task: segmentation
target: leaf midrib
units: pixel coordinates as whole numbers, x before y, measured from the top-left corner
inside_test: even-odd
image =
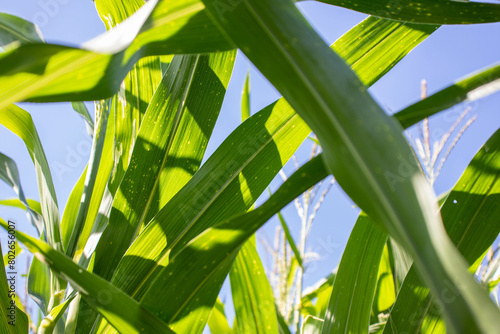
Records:
[[[347,134],[334,114],[328,112],[330,109],[327,102],[317,92],[305,73],[302,71],[300,66],[294,62],[294,57],[289,54],[286,49],[281,44],[278,39],[262,20],[258,14],[247,0],[242,0],[243,3],[253,15],[259,25],[263,28],[264,32],[268,35],[290,64],[294,68],[296,73],[301,77],[307,88],[324,111],[324,113],[332,122],[338,133],[343,139],[343,141],[351,153],[366,176],[372,187],[371,187],[379,196],[375,195],[374,197],[379,197],[381,204],[385,207],[387,215],[392,218],[392,222],[397,222],[400,224],[395,228],[402,227],[408,240],[412,243],[412,239],[407,236],[408,231],[405,230],[401,220],[390,204],[386,197],[384,192],[377,181],[370,172],[370,169]]]
[[[16,36],[22,40],[27,41],[25,42],[31,43],[32,41],[11,27],[0,22],[0,27]]]
[[[197,70],[200,57],[200,55],[196,55],[196,58],[192,67],[191,68],[188,79],[188,82],[183,92],[183,96],[181,98],[177,107],[173,125],[168,139],[166,149],[159,170],[159,174],[163,170],[170,154],[170,151],[177,134],[179,125],[181,120],[185,104],[186,101],[189,95],[196,71]],[[160,177],[156,177],[154,184],[149,196],[146,204],[137,225],[136,235],[139,230],[148,212],[153,200],[156,189],[160,181]]]

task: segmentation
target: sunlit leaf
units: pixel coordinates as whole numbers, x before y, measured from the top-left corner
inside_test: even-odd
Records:
[[[497,131],[475,156],[447,198],[441,210],[441,214],[447,231],[450,237],[467,261],[471,265],[489,248],[500,232],[500,225],[497,218],[500,214],[500,181],[497,176],[500,168],[500,131]],[[434,326],[443,326],[439,312],[441,303],[430,295],[429,290],[420,280],[413,266],[406,276],[393,308],[384,333],[396,333],[402,330],[412,333],[426,332]],[[442,293],[443,298],[450,301],[456,299],[460,291],[449,285]]]
[[[382,17],[393,20],[431,24],[465,24],[495,22],[500,21],[500,5],[489,3],[471,2],[467,0],[424,0],[414,1],[412,0],[402,1],[360,0],[320,0],[322,2],[339,6],[376,16]]]
[[[163,322],[139,305],[138,303],[108,282],[97,276],[88,272],[73,262],[63,254],[52,248],[45,243],[37,240],[17,230],[16,235],[17,239],[21,242],[41,261],[50,265],[51,269],[66,279],[83,295],[86,300],[121,332],[128,333],[173,333]],[[7,223],[0,219],[0,225],[7,230],[8,226]]]
[[[346,192],[371,218],[405,246],[413,257],[421,275],[438,298],[442,290],[451,284],[461,292],[454,301],[445,304],[444,313],[450,330],[461,331],[491,331],[500,326],[500,313],[488,296],[467,272],[467,265],[447,236],[440,219],[436,212],[437,201],[430,186],[419,168],[400,126],[389,118],[381,107],[375,102],[361,82],[338,55],[331,51],[320,37],[308,24],[294,4],[288,1],[259,2],[241,1],[231,12],[219,13],[215,0],[203,0],[212,19],[281,93],[313,130],[322,145],[326,166]],[[402,177],[400,171],[401,161],[409,163],[413,168]]]
[[[231,289],[235,311],[235,333],[273,333],[278,334],[278,323],[276,315],[273,292],[267,278],[255,245],[255,238],[250,238],[242,247],[236,257],[229,275],[231,284]]]
[[[27,315],[16,304],[16,290],[18,287],[18,277],[15,271],[15,267],[5,266],[2,252],[0,246],[0,315],[1,319],[0,324],[0,332],[7,334],[24,334],[28,333],[29,324]],[[9,242],[14,240],[9,239],[6,243],[8,250],[10,246]]]
[[[377,227],[366,214],[361,213],[352,231],[342,257],[333,286],[332,292],[322,328],[320,333],[366,333],[370,323],[370,313],[375,292],[377,287],[379,267],[387,238],[387,234]]]

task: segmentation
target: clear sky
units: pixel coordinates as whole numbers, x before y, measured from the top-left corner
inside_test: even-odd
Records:
[[[500,23],[482,25],[442,27],[414,50],[369,91],[390,114],[420,99],[420,83],[422,79],[427,79],[429,95],[445,87],[460,77],[499,61],[500,49]],[[62,214],[67,197],[84,168],[90,152],[90,140],[85,131],[84,123],[68,103],[46,104],[23,104],[19,104],[32,114],[51,167],[60,208]],[[98,17],[92,0],[71,1],[65,0],[19,0],[1,2],[0,11],[16,15],[39,24],[42,32],[47,42],[77,45],[103,32],[104,26]],[[500,125],[500,94],[496,94],[469,105],[459,105],[447,113],[431,118],[431,135],[445,132],[451,127],[456,116],[467,107],[471,108],[470,116],[477,115],[477,119],[459,141],[444,167],[435,185],[438,194],[451,189],[475,153]],[[338,186],[334,186],[319,212],[310,237],[308,248],[318,253],[321,259],[310,265],[304,286],[310,285],[333,270],[339,261],[350,231],[355,221],[358,211]],[[240,122],[240,94],[247,71],[251,70],[251,108],[253,114],[280,96],[247,60],[239,53],[220,117],[209,145],[207,155],[213,152],[222,141]],[[364,19],[367,15],[315,2],[306,2],[298,5],[325,40],[330,44],[357,23]],[[18,165],[24,190],[28,198],[38,199],[34,168],[22,141],[0,126],[0,151],[14,159]],[[17,210],[0,207],[0,218],[17,220],[20,230],[35,234],[23,213]],[[299,222],[292,206],[285,210],[285,217],[297,237],[299,229]],[[258,236],[272,241],[276,222],[275,218],[259,232]],[[0,182],[0,199],[15,197],[14,191]],[[312,142],[308,141],[298,155],[298,160],[304,163]],[[295,167],[287,165],[286,171],[289,175]],[[62,164],[69,167],[70,171],[58,169]],[[279,184],[277,180],[271,185],[274,191]]]

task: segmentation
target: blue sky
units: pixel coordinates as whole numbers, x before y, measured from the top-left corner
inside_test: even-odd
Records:
[[[500,52],[500,23],[468,26],[443,26],[413,51],[369,91],[389,113],[397,111],[420,98],[420,83],[422,79],[427,79],[429,95],[445,87],[461,77],[498,61]],[[81,118],[73,111],[68,103],[46,104],[24,104],[19,104],[32,114],[51,166],[61,214],[71,189],[83,170],[90,151],[90,141]],[[0,11],[16,15],[39,24],[47,42],[77,45],[103,32],[105,27],[98,18],[93,1],[43,0],[2,1]],[[500,125],[500,94],[496,94],[469,105],[462,104],[443,114],[432,118],[430,124],[432,133],[439,133],[447,130],[453,123],[454,118],[467,107],[471,108],[470,115],[477,115],[477,119],[463,136],[450,156],[434,186],[438,194],[451,188],[479,148]],[[318,213],[309,241],[309,248],[319,253],[321,259],[311,266],[305,282],[306,287],[329,273],[338,263],[350,231],[355,221],[358,211],[338,186],[334,186]],[[247,60],[239,54],[221,114],[208,148],[207,157],[240,122],[240,94],[247,71],[251,71],[251,109],[253,114],[280,96]],[[314,2],[306,2],[299,5],[312,24],[329,45],[367,15]],[[34,169],[28,154],[21,140],[0,126],[0,151],[14,159],[18,165],[24,190],[29,198],[38,199]],[[17,221],[20,229],[34,235],[34,231],[28,224],[25,216],[21,211],[0,207],[0,217]],[[285,217],[297,237],[299,225],[293,206],[285,209]],[[258,234],[261,238],[273,239],[276,220],[272,219]],[[0,198],[11,198],[16,195],[3,182],[0,186]],[[311,143],[307,142],[298,155],[299,162],[305,161]],[[68,172],[60,170],[61,164],[70,167]],[[289,175],[293,171],[293,166],[287,165],[286,170]],[[280,183],[276,181],[272,185],[273,191]]]

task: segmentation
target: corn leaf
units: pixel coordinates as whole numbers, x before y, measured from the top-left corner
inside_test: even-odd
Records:
[[[161,63],[159,57],[146,57],[138,60],[125,77],[121,83],[118,95],[114,95],[111,111],[114,115],[115,127],[115,148],[114,152],[116,164],[114,168],[111,185],[110,184],[111,192],[114,193],[114,189],[119,185],[129,165],[133,147],[145,112],[152,97],[162,78]],[[111,30],[131,16],[144,4],[144,1],[138,0],[123,2],[119,1],[97,0],[96,5],[97,11],[107,30]]]
[[[317,310],[318,303],[322,295],[327,291],[328,299],[331,294],[331,290],[336,277],[337,269],[326,277],[322,279],[312,286],[307,288],[303,291],[303,296],[301,301],[302,311],[305,315],[310,315],[323,318],[324,315],[321,317],[318,308]],[[317,299],[316,305],[313,305],[313,300]]]
[[[314,317],[315,316],[306,316],[304,319],[303,328],[301,333],[306,334],[319,334],[321,333],[321,329],[323,325],[324,321],[322,319]]]
[[[107,125],[109,114],[109,103],[104,102],[99,109],[99,113],[96,115],[97,119],[97,126],[95,129],[90,157],[86,170],[84,187],[81,198],[82,198],[75,221],[72,225],[73,228],[71,232],[66,250],[66,254],[71,258],[75,255],[82,230],[84,229],[85,223],[92,200],[93,191],[96,184],[102,154],[105,141]]]
[[[35,301],[39,308],[41,312],[45,315],[50,312],[49,306],[51,297],[51,291],[46,287],[50,286],[50,273],[49,268],[42,263],[35,257],[32,260],[28,274],[27,281],[27,290],[30,297]]]
[[[132,160],[114,200],[108,226],[102,236],[96,251],[96,262],[94,272],[105,278],[110,279],[117,264],[140,230],[142,226],[146,224],[145,219],[153,201],[153,195],[161,180],[160,175],[166,167],[175,167],[168,161],[185,156],[188,151],[197,150],[210,135],[220,110],[234,60],[233,52],[209,56],[180,56],[171,63],[162,83],[151,102],[132,154]],[[185,145],[189,132],[185,130],[192,124],[193,120],[203,123],[193,136],[200,138],[191,145]],[[189,172],[187,177],[170,180],[171,192],[175,193],[190,177]],[[203,150],[190,162],[197,168],[201,162]]]
[[[168,262],[170,257],[196,236],[216,223],[242,212],[248,210],[278,172],[309,134],[310,130],[284,100],[280,100],[251,117],[243,123],[231,134],[185,186],[170,200],[147,226],[126,252],[115,273],[112,283],[139,300]],[[230,268],[220,277],[223,281]],[[151,289],[151,296],[158,290]],[[206,311],[212,310],[213,302]],[[205,318],[201,317],[206,322],[208,313]]]
[[[395,285],[395,280],[391,264],[391,257],[389,252],[388,243],[386,243],[380,260],[379,269],[377,276],[377,283],[372,306],[372,319],[377,319],[377,316],[382,313],[389,310],[394,303],[396,298],[397,289]]]
[[[141,57],[156,55],[166,55],[174,53],[202,53],[234,49],[225,39],[210,21],[203,11],[203,6],[199,1],[193,0],[179,2],[163,1],[152,0],[138,10],[129,20],[125,20],[117,27],[78,48],[49,44],[41,45],[35,44],[23,45],[0,55],[0,84],[8,88],[0,94],[0,109],[11,103],[27,99],[40,102],[55,101],[73,101],[98,100],[109,97],[118,91],[123,80]]]
[[[62,251],[62,247],[59,223],[59,213],[56,196],[49,168],[41,142],[30,114],[16,105],[11,105],[0,110],[0,123],[23,140],[34,163],[36,172],[43,220],[48,243],[57,249]]]
[[[405,23],[377,18],[372,16],[365,19],[337,40],[332,46],[333,50],[349,64],[356,73],[361,81],[367,86],[371,86],[390,70],[415,47],[431,34],[438,29],[438,25],[428,25]]]
[[[208,315],[217,297],[218,292],[238,252],[243,245],[255,232],[260,227],[279,210],[303,192],[327,176],[321,158],[314,158],[295,173],[259,208],[235,216],[211,227],[185,245],[182,250],[173,254],[169,265],[165,267],[141,301],[142,305],[154,312],[180,332],[198,333],[202,331],[205,325],[206,319],[203,315]],[[167,303],[158,302],[165,299],[171,301]]]
[[[29,324],[27,315],[16,305],[16,290],[19,286],[16,280],[17,274],[13,274],[14,270],[13,268],[6,270],[10,274],[6,274],[5,265],[2,252],[0,246],[0,315],[1,319],[0,324],[0,332],[7,334],[23,334],[28,333],[28,328]],[[16,277],[12,280],[12,276]],[[13,240],[8,239],[9,241]],[[9,243],[8,247],[10,247]]]
[[[303,263],[302,258],[294,240],[291,234],[287,224],[282,215],[281,212],[278,212],[277,215],[284,232],[286,239],[288,242],[300,267],[303,267]]]
[[[8,199],[0,200],[0,205],[5,206],[11,207],[15,207],[23,210],[27,210],[27,208],[21,201],[21,200],[13,198],[14,199]],[[34,211],[39,215],[41,216],[41,206],[39,202],[35,200],[31,199],[26,199],[30,209]]]
[[[377,227],[366,214],[361,213],[352,231],[340,262],[323,325],[320,333],[367,333],[370,322],[370,313],[376,288],[380,262],[387,239],[387,234]]]
[[[390,250],[391,267],[395,284],[396,291],[400,292],[399,291],[404,280],[413,262],[413,260],[404,249],[404,248],[397,243],[394,239],[390,238],[389,239],[387,244]]]
[[[4,154],[0,153],[0,179],[4,181],[7,185],[11,187],[18,196],[19,200],[19,204],[26,209],[27,215],[29,220],[32,224],[37,230],[40,236],[43,232],[44,227],[43,224],[43,219],[40,214],[31,208],[24,194],[21,184],[20,180],[19,173],[16,163],[10,158]],[[4,201],[1,205],[6,205]],[[13,203],[17,204],[16,202]]]
[[[339,6],[368,14],[393,20],[430,24],[467,24],[496,22],[500,21],[500,6],[492,3],[486,3],[452,0],[423,0],[415,1],[411,0],[405,1],[365,0],[321,0],[321,2]]]
[[[500,181],[498,177],[498,171],[500,167],[500,130],[498,130],[488,141],[475,156],[448,197],[441,210],[441,214],[447,231],[453,241],[467,261],[471,265],[489,248],[500,232],[500,225],[497,218],[500,214],[499,196],[500,190]],[[438,307],[441,303],[430,295],[429,290],[420,280],[413,265],[406,277],[399,293],[384,331],[384,333],[396,333],[402,330],[412,333],[426,332],[431,328],[438,325],[441,321]],[[460,292],[450,285],[441,294],[446,298],[443,302],[455,300]]]
[[[248,72],[245,81],[242,93],[241,111],[242,117],[242,122],[246,120],[246,119],[250,117],[250,72]]]
[[[281,334],[291,334],[290,329],[289,331],[288,325],[285,320],[283,316],[280,312],[277,306],[275,305],[277,320],[278,320],[279,332]]]
[[[72,106],[75,111],[82,116],[83,120],[84,119],[87,131],[90,136],[93,136],[94,130],[94,122],[87,108],[83,102],[71,102]]]
[[[16,235],[19,241],[23,243],[39,260],[50,266],[52,270],[56,272],[70,282],[74,288],[78,290],[86,300],[91,305],[105,317],[118,331],[126,333],[172,333],[172,331],[160,320],[142,307],[135,301],[110,283],[78,266],[62,253],[54,249],[44,242],[37,240],[17,230]],[[3,228],[8,229],[7,223],[0,219],[0,224]]]
[[[207,323],[210,329],[211,333],[230,334],[234,333],[229,325],[225,313],[224,309],[224,305],[218,297],[217,300],[213,308]]]
[[[237,256],[229,273],[231,288],[235,310],[235,333],[273,333],[278,334],[278,323],[276,313],[273,293],[256,248],[255,237],[248,240],[241,248]]]
[[[111,208],[111,202],[116,189],[112,189],[112,171],[116,170],[115,159],[115,114],[110,111],[105,132],[105,137],[97,173],[95,177],[94,186],[85,218],[85,222],[82,231],[78,237],[78,241],[75,259],[79,257],[79,264],[85,267],[88,260],[92,252],[82,253],[84,248],[98,241],[93,239],[89,240],[90,236],[94,235],[94,239],[97,234],[101,233],[103,228],[107,223]],[[97,140],[101,141],[103,138],[99,137]]]
[[[28,43],[43,43],[43,38],[37,26],[30,22],[16,16],[5,13],[0,13],[0,47],[4,47],[9,44],[14,42],[18,42],[23,44]]]
[[[64,249],[67,249],[69,242],[73,226],[76,221],[78,213],[78,210],[84,189],[87,170],[87,166],[73,187],[69,196],[62,216],[61,223],[61,232]]]
[[[138,59],[145,56],[178,53],[194,53],[209,52],[233,49],[234,47],[219,31],[206,14],[202,3],[195,0],[179,2],[161,1],[153,11],[156,1],[150,1],[128,20],[106,34],[86,44],[84,49],[73,48],[55,45],[27,45],[0,56],[0,82],[1,86],[10,87],[7,91],[0,93],[0,108],[12,102],[27,100],[42,102],[76,100],[97,100],[111,96],[119,90],[122,81]],[[373,18],[366,23],[379,22],[393,27],[394,39],[400,39],[400,48],[386,48],[382,38],[373,42],[367,38],[362,41],[384,51],[380,56],[372,58],[373,66],[366,66],[368,71],[379,68],[378,64],[387,69],[385,54],[406,54],[409,45],[415,46],[432,31],[436,28],[430,25],[414,25]],[[135,33],[144,22],[143,27],[132,44]],[[106,72],[107,80],[101,79]],[[390,33],[386,38],[392,38]],[[122,39],[128,41],[123,44]],[[37,54],[36,59],[31,56]],[[127,37],[119,39],[122,35]]]
[[[458,80],[452,85],[420,101],[405,108],[394,115],[405,128],[417,123],[425,118],[444,110],[464,101],[473,101],[487,96],[496,92],[500,89],[500,64],[497,64],[471,74],[464,78]]]
[[[259,1],[241,1],[233,10],[222,15],[217,9],[217,1],[203,0],[214,21],[284,96],[314,131],[322,145],[326,165],[349,196],[375,221],[406,247],[414,258],[420,273],[437,297],[450,283],[462,293],[452,302],[445,305],[444,313],[450,330],[463,331],[492,331],[500,326],[500,312],[468,273],[466,264],[449,239],[436,212],[436,200],[432,190],[421,171],[416,167],[395,183],[387,176],[398,175],[402,161],[416,162],[398,124],[392,121],[368,93],[361,82],[337,54],[327,47],[321,38],[307,23],[294,4],[286,0],[269,2]]]
[[[402,31],[398,29],[394,30],[394,26],[390,26],[392,33],[387,34],[386,30],[388,28],[384,21],[380,19],[371,19],[367,22],[374,20],[379,23],[374,26],[370,24],[365,26],[367,30],[355,28],[357,32],[351,35],[349,39],[343,39],[336,42],[333,47],[352,55],[348,60],[349,63],[353,63],[355,67],[361,70],[366,67],[364,62],[372,62],[371,57],[362,57],[362,54],[351,52],[348,50],[354,50],[358,47],[363,47],[366,40],[358,37],[374,30],[374,29],[387,38],[394,36],[396,30],[402,36],[408,36],[408,39],[394,38],[393,43],[399,43],[403,46],[400,53],[390,54],[397,59],[408,52],[422,40],[435,30],[435,27],[431,27],[427,30],[420,30],[413,26],[409,25],[400,24]],[[148,248],[143,252],[149,254],[161,251],[164,246],[159,246],[162,244],[158,238],[160,232],[152,233],[148,234],[147,228],[145,234],[140,236],[136,244],[141,246],[137,246],[137,255],[142,256],[140,250],[143,246]],[[137,269],[140,262],[146,262],[137,260],[134,264],[125,266],[132,268],[129,272],[125,271],[120,274],[116,274],[117,279],[112,280],[122,288],[126,289],[118,278],[121,276],[126,278],[129,282],[129,286],[133,287],[142,284],[137,282],[147,274],[142,275]],[[392,58],[388,57],[380,61],[378,69],[383,72],[391,68],[397,62]],[[373,81],[379,76],[379,72],[371,71],[364,76],[367,82]],[[379,54],[386,54],[385,46],[377,44],[375,45],[371,44],[367,51],[373,49],[380,50]],[[276,106],[289,108],[287,104],[282,104],[280,99]],[[358,42],[351,45],[350,38]],[[135,255],[132,252],[133,245],[128,255]],[[132,287],[131,294],[136,294]],[[158,259],[159,255],[151,258]],[[225,208],[232,206],[225,204]],[[154,236],[153,242],[149,239]],[[140,241],[142,236],[145,241]],[[360,59],[355,57],[361,57],[361,61],[357,61]],[[213,178],[218,179],[214,174]],[[127,262],[131,259],[126,258]],[[172,212],[177,212],[173,209]]]
[[[72,297],[67,299],[62,303],[53,308],[50,312],[49,315],[42,320],[38,330],[37,334],[46,334],[53,333],[54,329],[55,329],[58,322],[63,316],[65,312],[69,306],[74,297],[73,295]]]

